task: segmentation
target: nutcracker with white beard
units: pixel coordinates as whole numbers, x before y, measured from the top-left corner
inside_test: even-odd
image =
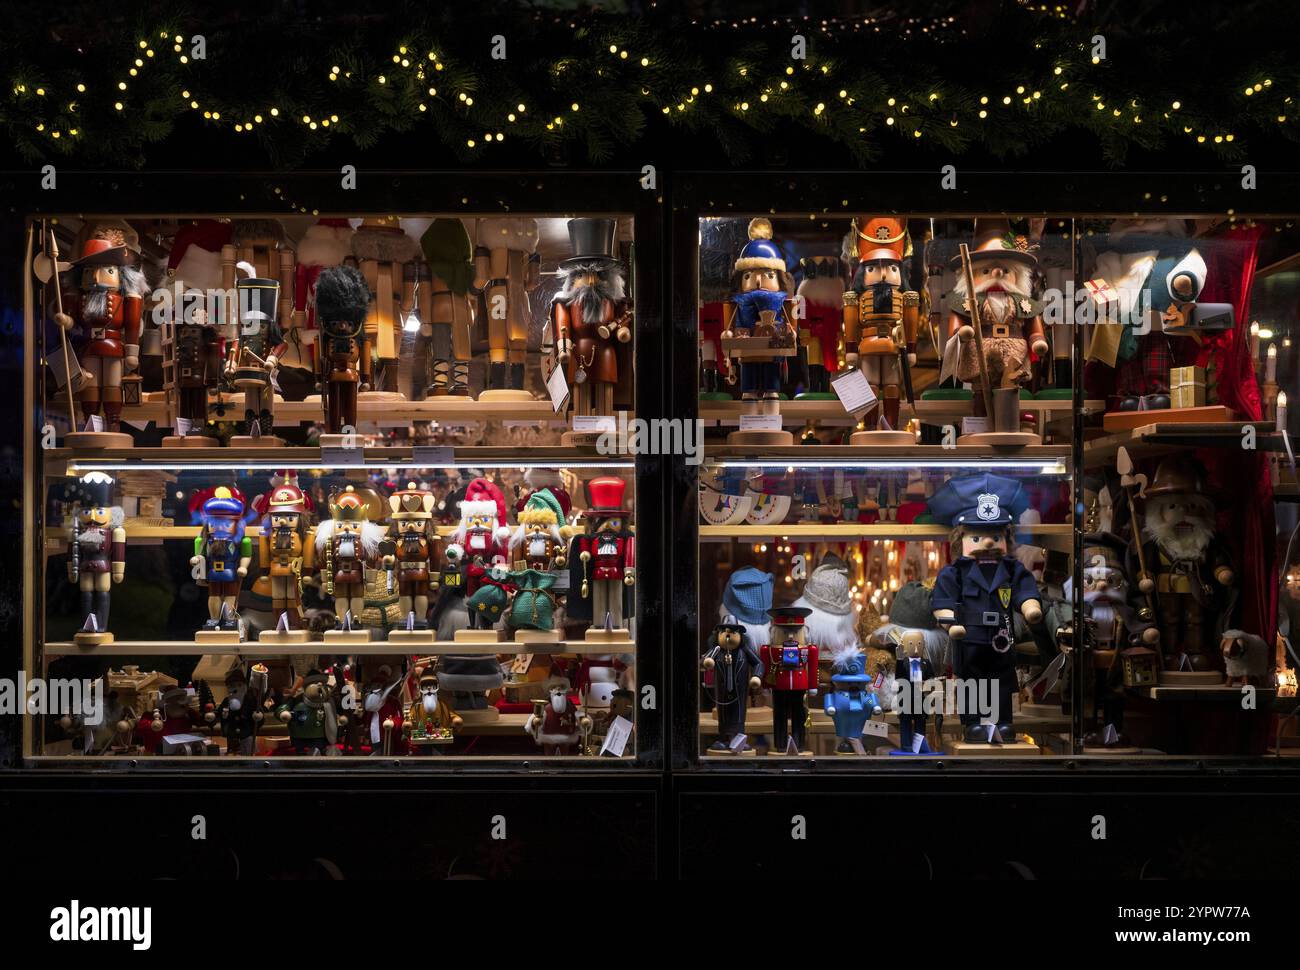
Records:
[[[817,644],[826,655],[837,655],[859,646],[847,564],[835,554],[828,554],[807,579],[802,595],[792,604],[797,608],[807,608],[811,611],[804,622],[808,642]]]
[[[1137,557],[1137,549],[1130,550],[1130,567],[1143,594],[1154,599],[1166,671],[1207,671],[1220,668],[1219,635],[1230,621],[1236,599],[1234,568],[1228,548],[1216,537],[1214,496],[1206,484],[1203,466],[1188,456],[1176,456],[1160,461],[1153,480],[1144,492],[1142,557]]]
[[[364,711],[363,726],[366,740],[371,748],[372,755],[389,755],[394,753],[394,739],[402,736],[403,731],[401,694],[400,689],[403,680],[402,676],[395,676],[391,666],[382,662],[368,679],[365,694],[362,702]]]
[[[580,714],[570,695],[571,686],[566,678],[554,675],[545,682],[546,700],[536,702],[541,709],[534,712],[525,724],[526,731],[543,749],[545,755],[570,755],[573,745],[579,742],[582,732],[591,730],[593,721],[584,714]]]
[[[981,328],[983,354],[995,414],[987,416],[983,395],[977,390],[973,402],[973,415],[992,418],[992,431],[1004,433],[1019,431],[1019,389],[1032,378],[1031,350],[1040,360],[1048,351],[1040,301],[1032,298],[1032,279],[1037,260],[1024,236],[1014,236],[1006,219],[976,220],[974,245],[969,250]],[[978,385],[982,382],[979,351],[971,319],[971,307],[959,256],[953,262],[960,272],[954,289],[946,301],[950,317],[940,380],[955,376],[957,380]]]
[[[419,694],[409,706],[402,727],[403,732],[410,744],[412,753],[427,755],[439,754],[438,745],[449,744],[453,742],[453,730],[463,725],[463,720],[440,695],[439,678],[431,672],[422,672],[419,676],[418,686]]]

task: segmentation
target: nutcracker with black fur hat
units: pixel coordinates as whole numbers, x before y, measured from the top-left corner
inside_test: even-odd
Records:
[[[808,639],[824,650],[832,653],[859,646],[847,564],[833,553],[827,554],[807,579],[802,594],[793,604],[797,607],[808,607],[811,611],[805,622]]]
[[[104,472],[88,472],[69,490],[68,501],[76,506],[71,517],[72,524],[68,548],[68,581],[78,586],[83,626],[74,637],[80,645],[91,645],[112,642],[113,636],[107,631],[112,585],[124,580],[126,539],[123,510],[114,500],[114,480]]]
[[[359,385],[361,378],[357,363],[369,350],[365,336],[364,326],[370,301],[370,291],[362,274],[354,267],[343,265],[322,270],[317,280],[315,295],[317,318],[321,333],[322,394],[325,404],[326,431],[330,437],[322,436],[322,445],[342,445],[345,427],[356,428]]]

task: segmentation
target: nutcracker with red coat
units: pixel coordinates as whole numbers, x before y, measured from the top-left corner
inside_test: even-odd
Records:
[[[78,395],[81,405],[83,425],[102,413],[106,432],[119,433],[123,403],[122,384],[123,376],[137,371],[142,323],[143,295],[149,291],[144,274],[131,265],[134,258],[120,229],[105,227],[100,234],[87,240],[79,258],[71,264],[72,270],[81,274],[79,291],[63,298],[63,310],[55,314],[55,322],[67,332],[78,326],[81,339],[78,348],[82,368],[89,376]]]
[[[572,574],[568,607],[570,617],[590,619],[592,627],[625,628],[624,592],[635,583],[635,542],[631,530],[625,527],[628,514],[623,508],[626,481],[615,476],[598,476],[587,483],[589,507],[584,514],[587,532],[571,541],[569,560]]]
[[[565,755],[571,753],[573,745],[579,742],[582,733],[591,729],[593,721],[589,717],[580,713],[570,694],[570,685],[567,679],[561,676],[554,676],[545,681],[546,699],[535,703],[542,709],[530,716],[525,725],[526,731],[543,749],[545,755]]]
[[[805,750],[806,695],[816,696],[818,689],[818,646],[806,642],[805,620],[813,611],[805,607],[777,607],[767,611],[772,619],[770,642],[759,649],[764,672],[763,683],[772,690],[773,706],[774,752],[784,753],[791,738],[799,751]]]
[[[403,709],[401,691],[402,677],[394,674],[392,666],[381,663],[368,679],[362,703],[364,711],[363,726],[365,739],[374,755],[389,755],[394,753],[395,745],[403,736]]]

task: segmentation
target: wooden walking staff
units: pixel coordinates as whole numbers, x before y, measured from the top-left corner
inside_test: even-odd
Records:
[[[993,408],[990,383],[984,351],[982,330],[975,290],[973,271],[968,244],[960,243],[960,254],[969,303],[970,317],[975,339],[986,416],[990,423],[993,419]]]
[[[54,269],[53,281],[56,297],[57,314],[64,316],[62,300],[62,290],[58,276],[58,261],[59,253],[54,231],[42,221],[42,231],[45,236],[45,248]],[[63,327],[59,325],[65,373],[65,389],[68,396],[70,427],[76,431],[77,417],[70,370],[70,352],[66,332]]]
[[[1121,446],[1117,454],[1116,466],[1121,476],[1121,486],[1125,492],[1130,512],[1130,529],[1134,537],[1139,573],[1139,589],[1144,578],[1148,577],[1142,538],[1142,531],[1139,526],[1134,497],[1134,490],[1140,497],[1144,493],[1146,482],[1146,475],[1133,474],[1134,466],[1126,448]],[[1142,590],[1146,605],[1143,619],[1155,622],[1154,602],[1150,591]]]

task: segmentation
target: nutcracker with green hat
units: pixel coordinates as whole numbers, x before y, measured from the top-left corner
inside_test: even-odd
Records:
[[[550,489],[542,488],[531,493],[520,510],[516,514],[518,525],[510,539],[511,559],[517,569],[529,569],[547,572],[566,568],[568,563],[565,518],[563,506],[560,500]]]
[[[983,473],[948,480],[927,502],[931,516],[952,526],[952,541],[957,558],[938,573],[933,593],[932,610],[939,625],[946,629],[954,645],[954,673],[981,688],[993,684],[997,691],[988,694],[990,710],[975,711],[967,696],[959,712],[967,742],[1014,743],[1016,738],[1012,720],[1012,698],[1016,689],[1013,613],[1019,612],[1030,625],[1042,621],[1041,595],[1032,575],[1011,552],[1013,524],[1030,503],[1019,481]],[[993,720],[987,729],[980,723],[982,717]]]

